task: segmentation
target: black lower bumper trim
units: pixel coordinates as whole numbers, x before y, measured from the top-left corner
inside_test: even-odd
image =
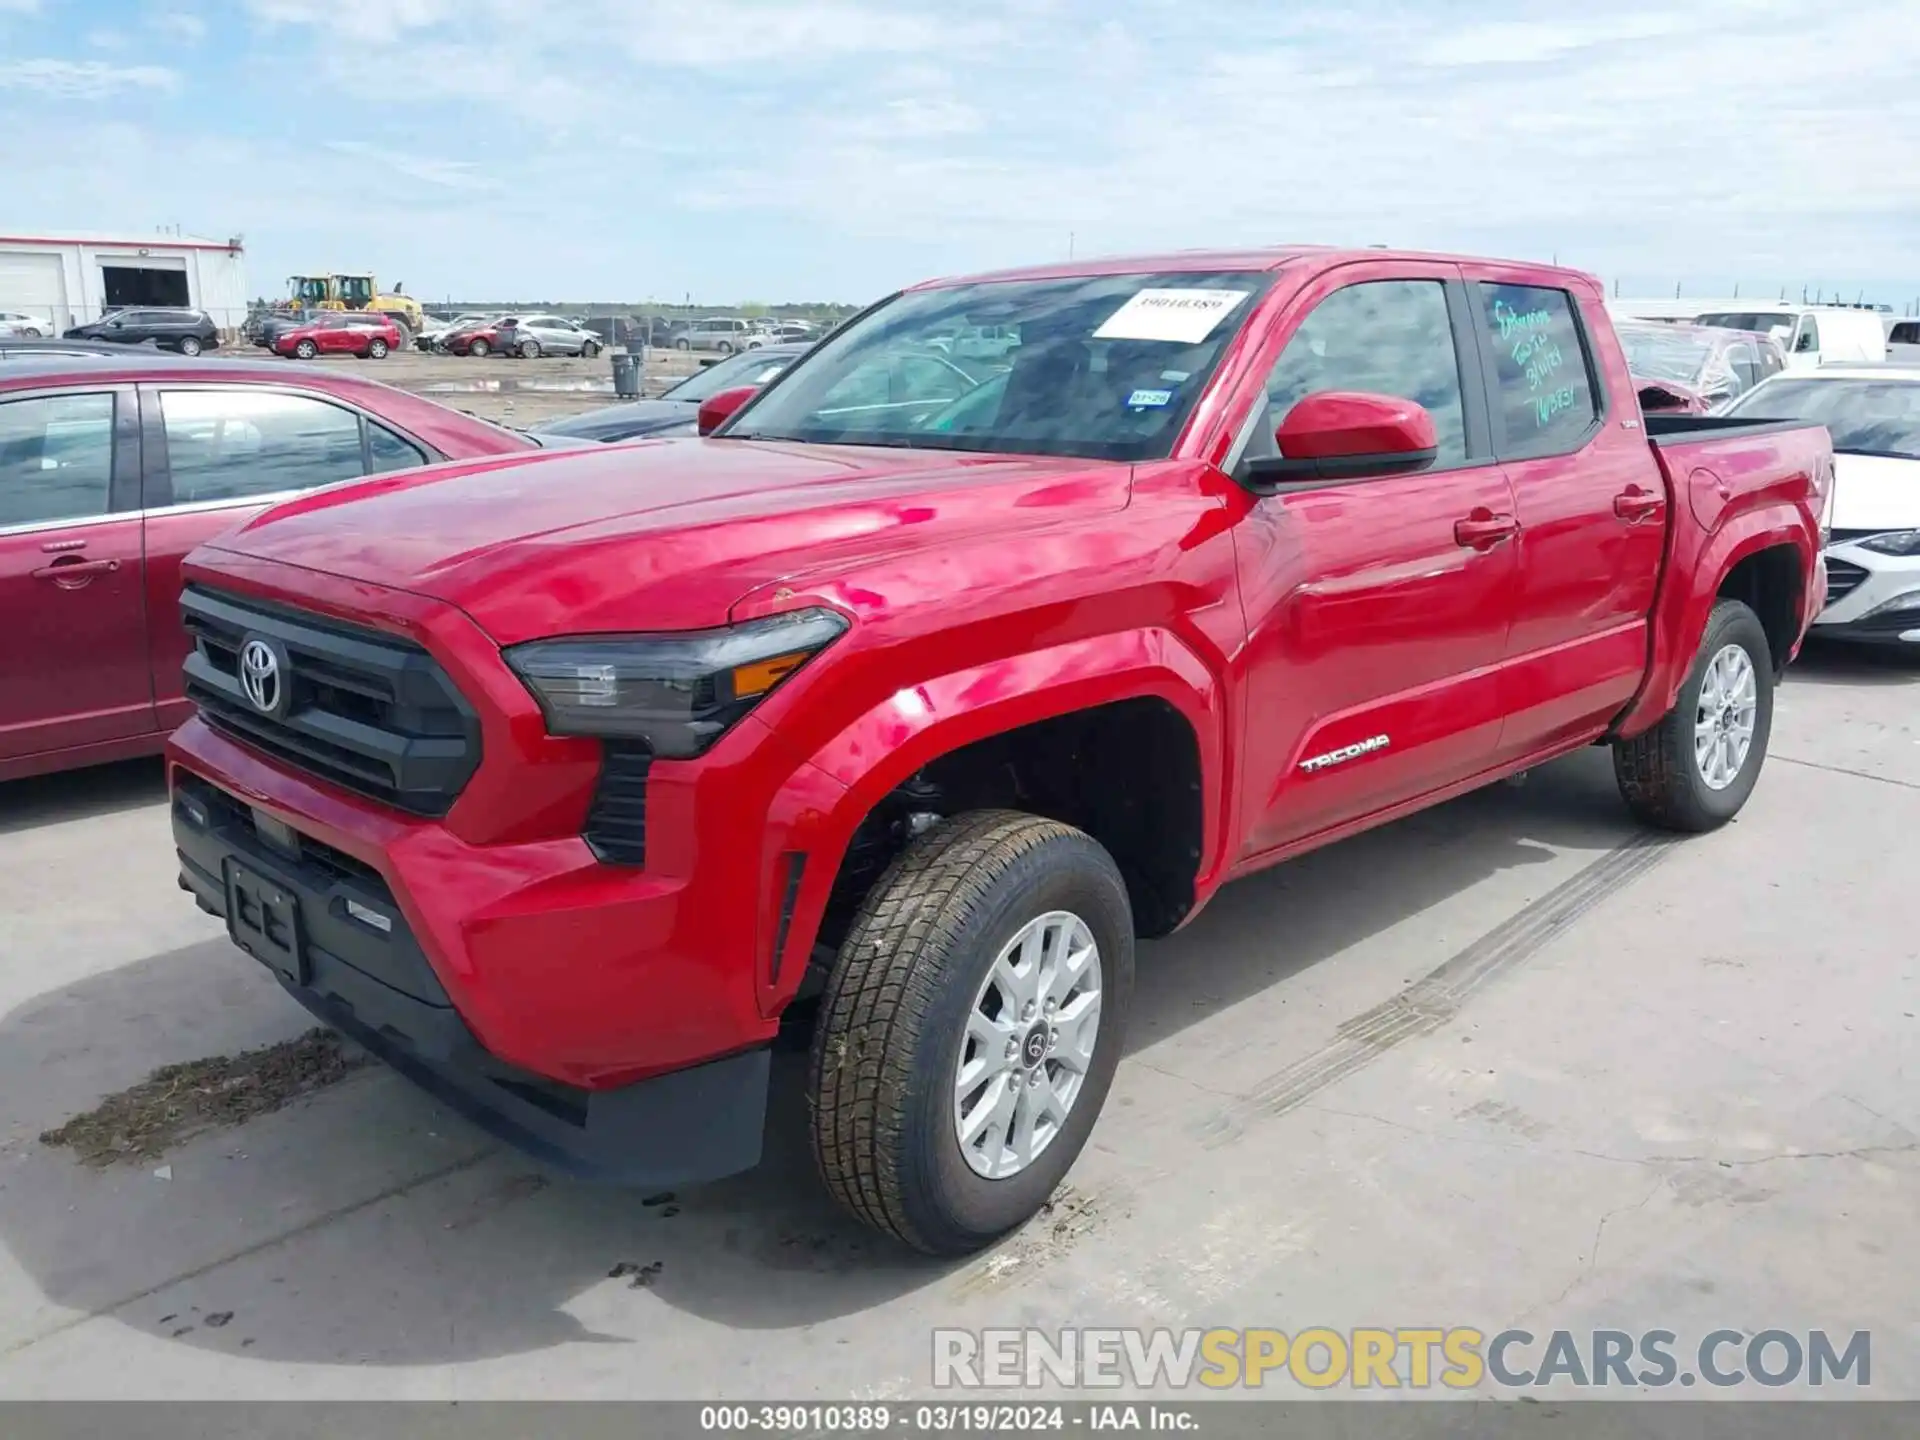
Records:
[[[230,932],[304,1007],[486,1131],[562,1171],[605,1182],[657,1188],[716,1179],[754,1167],[761,1156],[770,1052],[760,1047],[614,1090],[584,1091],[503,1063],[483,1049],[439,985],[382,879],[338,853],[298,836],[299,854],[263,839],[245,803],[195,778],[177,790],[172,815],[182,885],[205,911],[228,920]],[[364,924],[368,914],[387,921],[384,932]]]

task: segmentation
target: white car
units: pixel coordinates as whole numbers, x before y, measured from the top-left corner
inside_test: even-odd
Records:
[[[50,317],[26,312],[0,310],[0,338],[34,338],[54,336],[57,332]]]
[[[1826,366],[1816,371],[1790,371],[1768,380],[1734,402],[1724,413],[1750,419],[1775,418],[1825,424],[1833,439],[1836,472],[1827,560],[1827,603],[1815,621],[1813,634],[1830,638],[1920,646],[1920,365]]]

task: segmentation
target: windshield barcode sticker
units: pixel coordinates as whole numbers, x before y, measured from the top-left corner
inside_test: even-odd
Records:
[[[1132,296],[1094,332],[1094,339],[1159,341],[1192,344],[1205,340],[1219,322],[1245,299],[1248,292],[1216,289],[1143,289]]]

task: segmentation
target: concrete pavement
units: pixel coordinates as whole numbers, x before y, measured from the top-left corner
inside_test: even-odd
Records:
[[[1780,693],[1772,759],[1744,816],[1718,835],[1676,842],[1642,835],[1617,802],[1605,753],[1596,750],[1233,886],[1184,934],[1143,948],[1130,1047],[1105,1114],[1055,1210],[986,1255],[947,1265],[904,1254],[836,1215],[810,1173],[793,1059],[787,1058],[762,1169],[655,1204],[547,1175],[377,1069],[241,1128],[192,1139],[157,1164],[89,1170],[34,1137],[162,1065],[286,1039],[307,1027],[304,1014],[175,889],[157,764],[0,786],[0,1397],[831,1397],[925,1393],[934,1325],[1474,1326],[1478,1328],[1873,1331],[1873,1396],[1920,1398],[1920,1322],[1912,1302],[1920,1208],[1920,928],[1912,920],[1912,837],[1920,812],[1920,665],[1817,653]]]

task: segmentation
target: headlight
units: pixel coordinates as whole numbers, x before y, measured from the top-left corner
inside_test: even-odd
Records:
[[[1920,553],[1920,529],[1877,534],[1856,542],[1863,548],[1890,556],[1911,556]]]
[[[780,683],[849,627],[845,618],[830,610],[809,608],[717,630],[653,635],[615,635],[527,643],[505,650],[504,657],[541,704],[551,734],[634,739],[645,742],[661,758],[685,758],[702,753]]]

